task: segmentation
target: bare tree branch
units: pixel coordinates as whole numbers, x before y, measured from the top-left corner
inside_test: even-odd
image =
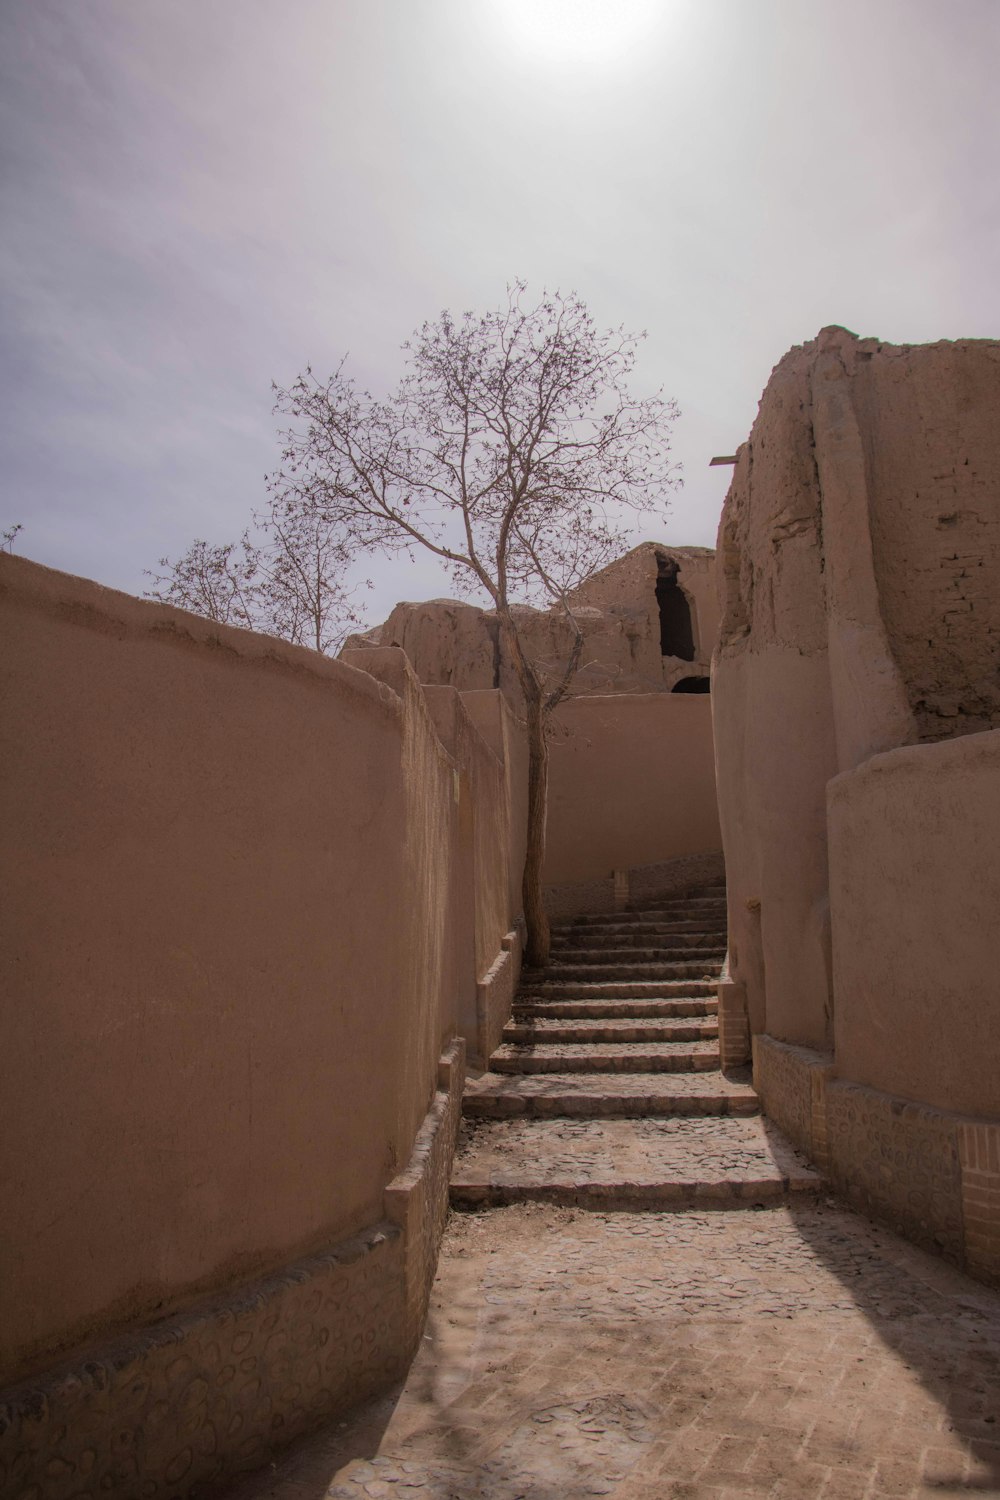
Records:
[[[629,389],[639,339],[620,328],[600,332],[579,296],[545,293],[532,305],[523,281],[510,284],[505,306],[484,314],[442,315],[418,329],[404,346],[407,370],[393,395],[380,400],[353,384],[342,362],[324,383],[308,368],[286,389],[275,387],[277,411],[287,420],[280,468],[270,481],[273,505],[338,527],[350,548],[391,553],[420,546],[447,563],[461,587],[480,587],[493,601],[504,642],[523,691],[529,740],[529,850],[523,886],[531,962],[545,962],[549,944],[541,894],[547,764],[546,727],[583,659],[584,633],[568,596],[628,542],[628,518],[663,512],[666,494],[678,480],[667,441],[677,407],[660,393],[638,398]],[[522,597],[555,607],[570,629],[570,645],[553,684],[547,663],[529,658],[515,608]]]

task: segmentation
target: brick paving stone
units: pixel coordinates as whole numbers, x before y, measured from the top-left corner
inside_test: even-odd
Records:
[[[520,1072],[489,1072],[468,1084],[452,1191],[459,1200],[530,1200],[452,1217],[445,1236],[426,1331],[404,1387],[319,1434],[234,1493],[233,1500],[386,1500],[574,1500],[591,1495],[623,1500],[922,1500],[966,1493],[1000,1496],[1000,1296],[829,1200],[816,1200],[817,1179],[767,1121],[749,1080],[717,1072],[712,1042],[649,1039],[649,1019],[711,1013],[716,986],[701,979],[664,980],[677,965],[633,964],[637,951],[672,947],[660,932],[725,930],[725,895],[715,887],[687,901],[661,902],[655,910],[597,915],[563,925],[557,943],[588,953],[587,964],[566,964],[558,951],[545,978],[528,975],[515,1005],[516,1028],[532,1025],[530,1045],[503,1044],[491,1062]],[[650,1068],[654,1057],[683,1062],[686,1072],[567,1071],[567,1066]],[[639,1027],[636,1041],[612,1041],[601,1030]],[[612,975],[658,968],[659,978],[615,980]],[[595,1019],[585,1040],[568,1022],[575,1016]],[[544,1016],[556,1017],[570,1040],[555,1040]],[[686,967],[704,969],[713,955],[708,949]]]
[[[766,1496],[771,1500],[927,1500],[957,1495],[1000,1496],[1000,1296],[833,1202],[800,1201],[764,1210],[682,1210],[671,1214],[582,1212],[532,1204],[452,1217],[446,1234],[425,1337],[404,1389],[300,1445],[272,1469],[237,1488],[230,1500],[358,1500],[384,1495],[430,1500],[566,1500],[597,1493],[621,1500]]]

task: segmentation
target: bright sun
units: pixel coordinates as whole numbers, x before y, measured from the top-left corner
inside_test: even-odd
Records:
[[[494,7],[497,19],[520,49],[539,60],[552,63],[589,64],[616,63],[636,54],[656,29],[666,0],[495,0]]]

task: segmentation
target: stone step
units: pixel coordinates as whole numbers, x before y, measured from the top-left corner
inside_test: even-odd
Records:
[[[536,989],[540,983],[627,981],[656,981],[718,979],[722,965],[722,958],[663,963],[570,964],[557,961],[550,964],[546,969],[522,971],[522,982],[526,990]]]
[[[674,999],[604,999],[536,1001],[514,1000],[513,1015],[516,1022],[550,1018],[555,1019],[591,1018],[612,1020],[621,1019],[716,1017],[718,1012],[717,998],[691,998]]]
[[[489,1071],[508,1074],[562,1073],[620,1073],[699,1072],[718,1071],[720,1063],[719,1047],[711,1041],[693,1042],[668,1041],[664,1042],[629,1042],[594,1044],[539,1043],[525,1047],[502,1043],[489,1058]]]
[[[570,1044],[574,1046],[589,1044],[633,1042],[649,1043],[710,1041],[718,1039],[718,1023],[716,1018],[686,1018],[666,1017],[649,1019],[642,1017],[553,1018],[544,1016],[535,1016],[529,1019],[519,1017],[505,1025],[501,1041],[512,1046],[531,1046],[547,1043]]]
[[[624,911],[583,914],[577,916],[567,925],[582,926],[600,926],[617,921],[647,922],[652,921],[686,920],[698,915],[708,915],[725,921],[728,911],[726,898],[710,898],[688,902],[680,901],[658,904],[654,907],[639,909],[630,908]]]
[[[588,982],[570,982],[564,979],[559,981],[537,979],[531,983],[523,982],[520,992],[520,1003],[538,1000],[641,999],[656,998],[661,999],[698,997],[705,996],[717,998],[718,979],[696,979],[653,981],[648,980]]]
[[[717,1072],[715,1073],[540,1074],[510,1076],[488,1072],[467,1085],[462,1108],[466,1118],[557,1117],[620,1117],[637,1118],[670,1116],[755,1115],[760,1111],[759,1099],[750,1082]]]
[[[634,947],[599,948],[554,948],[551,968],[560,968],[565,965],[590,966],[624,964],[629,965],[663,963],[671,964],[688,962],[717,964],[721,967],[726,951],[725,947]]]
[[[497,1205],[530,1200],[605,1209],[667,1209],[702,1203],[722,1203],[735,1206],[774,1201],[820,1190],[821,1180],[770,1123],[762,1119],[719,1116],[679,1119],[568,1119],[464,1120],[451,1181],[451,1202],[457,1207]]]
[[[699,928],[688,931],[677,931],[644,925],[633,929],[624,930],[576,931],[560,934],[552,933],[552,951],[560,956],[569,950],[585,947],[587,951],[645,948],[654,945],[686,950],[726,949],[728,934],[724,931],[707,931]]]

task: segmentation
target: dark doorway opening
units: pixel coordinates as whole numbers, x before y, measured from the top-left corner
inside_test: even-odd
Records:
[[[706,694],[710,692],[710,678],[706,676],[696,676],[692,675],[678,680],[671,689],[671,693],[701,693]]]
[[[680,568],[678,563],[662,554],[657,553],[658,575],[656,585],[656,595],[659,607],[661,646],[661,655],[676,657],[688,661],[693,661],[695,656],[692,624],[689,603],[677,580]]]

